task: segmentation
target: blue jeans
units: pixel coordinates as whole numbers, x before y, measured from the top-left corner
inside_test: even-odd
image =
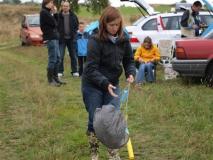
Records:
[[[87,111],[89,115],[88,120],[88,131],[90,132],[94,132],[93,123],[93,119],[96,108],[101,108],[103,104],[104,105],[111,104],[117,108],[115,109],[120,109],[120,98],[118,97],[112,97],[109,93],[108,91],[105,91],[100,88],[97,87],[91,84],[86,82],[82,82],[82,90],[83,100]],[[120,90],[118,85],[117,85],[115,90],[114,91],[118,96],[120,91]]]
[[[150,62],[146,63],[144,63],[140,64],[137,76],[136,77],[136,83],[141,83],[145,81],[147,77],[147,79],[148,82],[153,82],[154,80],[154,75],[152,70],[154,66],[154,64]]]
[[[59,41],[57,40],[49,40],[47,41],[48,55],[48,64],[47,68],[50,69],[57,69],[59,67],[60,59],[59,43]]]
[[[70,39],[66,39],[62,42],[60,42],[59,47],[60,45],[61,61],[59,67],[59,72],[62,73],[64,72],[64,62],[65,48],[67,47],[69,53],[71,64],[71,73],[73,73],[77,72],[77,59],[76,46],[77,48],[75,40]]]

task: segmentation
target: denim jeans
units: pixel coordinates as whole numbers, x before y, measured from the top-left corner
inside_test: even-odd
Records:
[[[57,40],[48,40],[47,44],[48,52],[48,64],[47,68],[50,69],[57,69],[59,67],[60,59],[59,43],[59,41]]]
[[[69,53],[71,65],[71,73],[73,73],[77,72],[77,59],[76,46],[77,48],[75,40],[69,39],[65,39],[62,43],[61,41],[59,45],[60,47],[61,59],[59,67],[59,73],[63,73],[64,71],[64,62],[65,48],[67,47]]]
[[[140,64],[138,72],[136,78],[136,83],[141,83],[145,81],[147,77],[147,79],[148,82],[153,82],[154,80],[154,75],[152,70],[154,66],[154,64],[150,62],[146,63],[144,63]]]
[[[120,109],[120,98],[118,97],[112,97],[109,93],[108,91],[105,91],[100,88],[97,87],[87,82],[82,82],[82,90],[83,100],[87,111],[89,115],[88,120],[88,131],[90,132],[94,132],[93,123],[93,119],[96,108],[101,108],[103,104],[104,105],[111,104],[117,108],[115,109]],[[115,90],[114,91],[118,96],[120,91],[120,90],[118,85],[117,85]]]

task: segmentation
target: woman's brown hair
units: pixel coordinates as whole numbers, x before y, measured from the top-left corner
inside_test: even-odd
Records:
[[[111,6],[107,6],[109,7],[105,8],[99,20],[99,27],[98,38],[101,40],[106,40],[108,39],[107,24],[108,23],[109,23],[117,19],[120,19],[120,26],[118,32],[118,37],[119,39],[123,39],[124,38],[123,31],[123,20],[119,11],[115,8]]]

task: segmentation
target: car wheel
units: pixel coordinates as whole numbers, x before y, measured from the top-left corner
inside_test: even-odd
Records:
[[[211,63],[207,70],[205,77],[203,78],[203,82],[206,86],[211,87],[213,87],[213,63]]]

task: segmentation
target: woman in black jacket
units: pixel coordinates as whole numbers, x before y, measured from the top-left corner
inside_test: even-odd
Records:
[[[59,43],[58,38],[59,40],[59,35],[57,29],[57,23],[53,15],[54,9],[54,7],[53,0],[43,0],[42,4],[42,8],[40,12],[40,26],[43,33],[43,41],[47,43],[48,53],[48,58],[47,75],[48,81],[50,85],[55,86],[59,86],[62,84],[64,84],[64,82],[61,82],[58,78],[58,70],[60,59]]]
[[[122,70],[124,67],[126,77],[128,82],[131,83],[134,81],[135,71],[134,61],[133,56],[132,49],[128,38],[123,31],[122,24],[123,24],[121,15],[117,9],[113,7],[107,7],[102,14],[99,21],[100,22],[98,34],[94,35],[88,42],[88,53],[87,60],[84,71],[82,77],[82,88],[83,100],[85,104],[87,110],[89,114],[88,127],[87,131],[89,138],[90,146],[92,155],[92,159],[98,159],[98,155],[97,152],[98,146],[93,125],[93,118],[96,108],[100,108],[106,104],[113,104],[118,110],[120,105],[119,92],[119,78],[122,74]],[[109,149],[109,155],[115,159],[120,159],[117,151]]]

